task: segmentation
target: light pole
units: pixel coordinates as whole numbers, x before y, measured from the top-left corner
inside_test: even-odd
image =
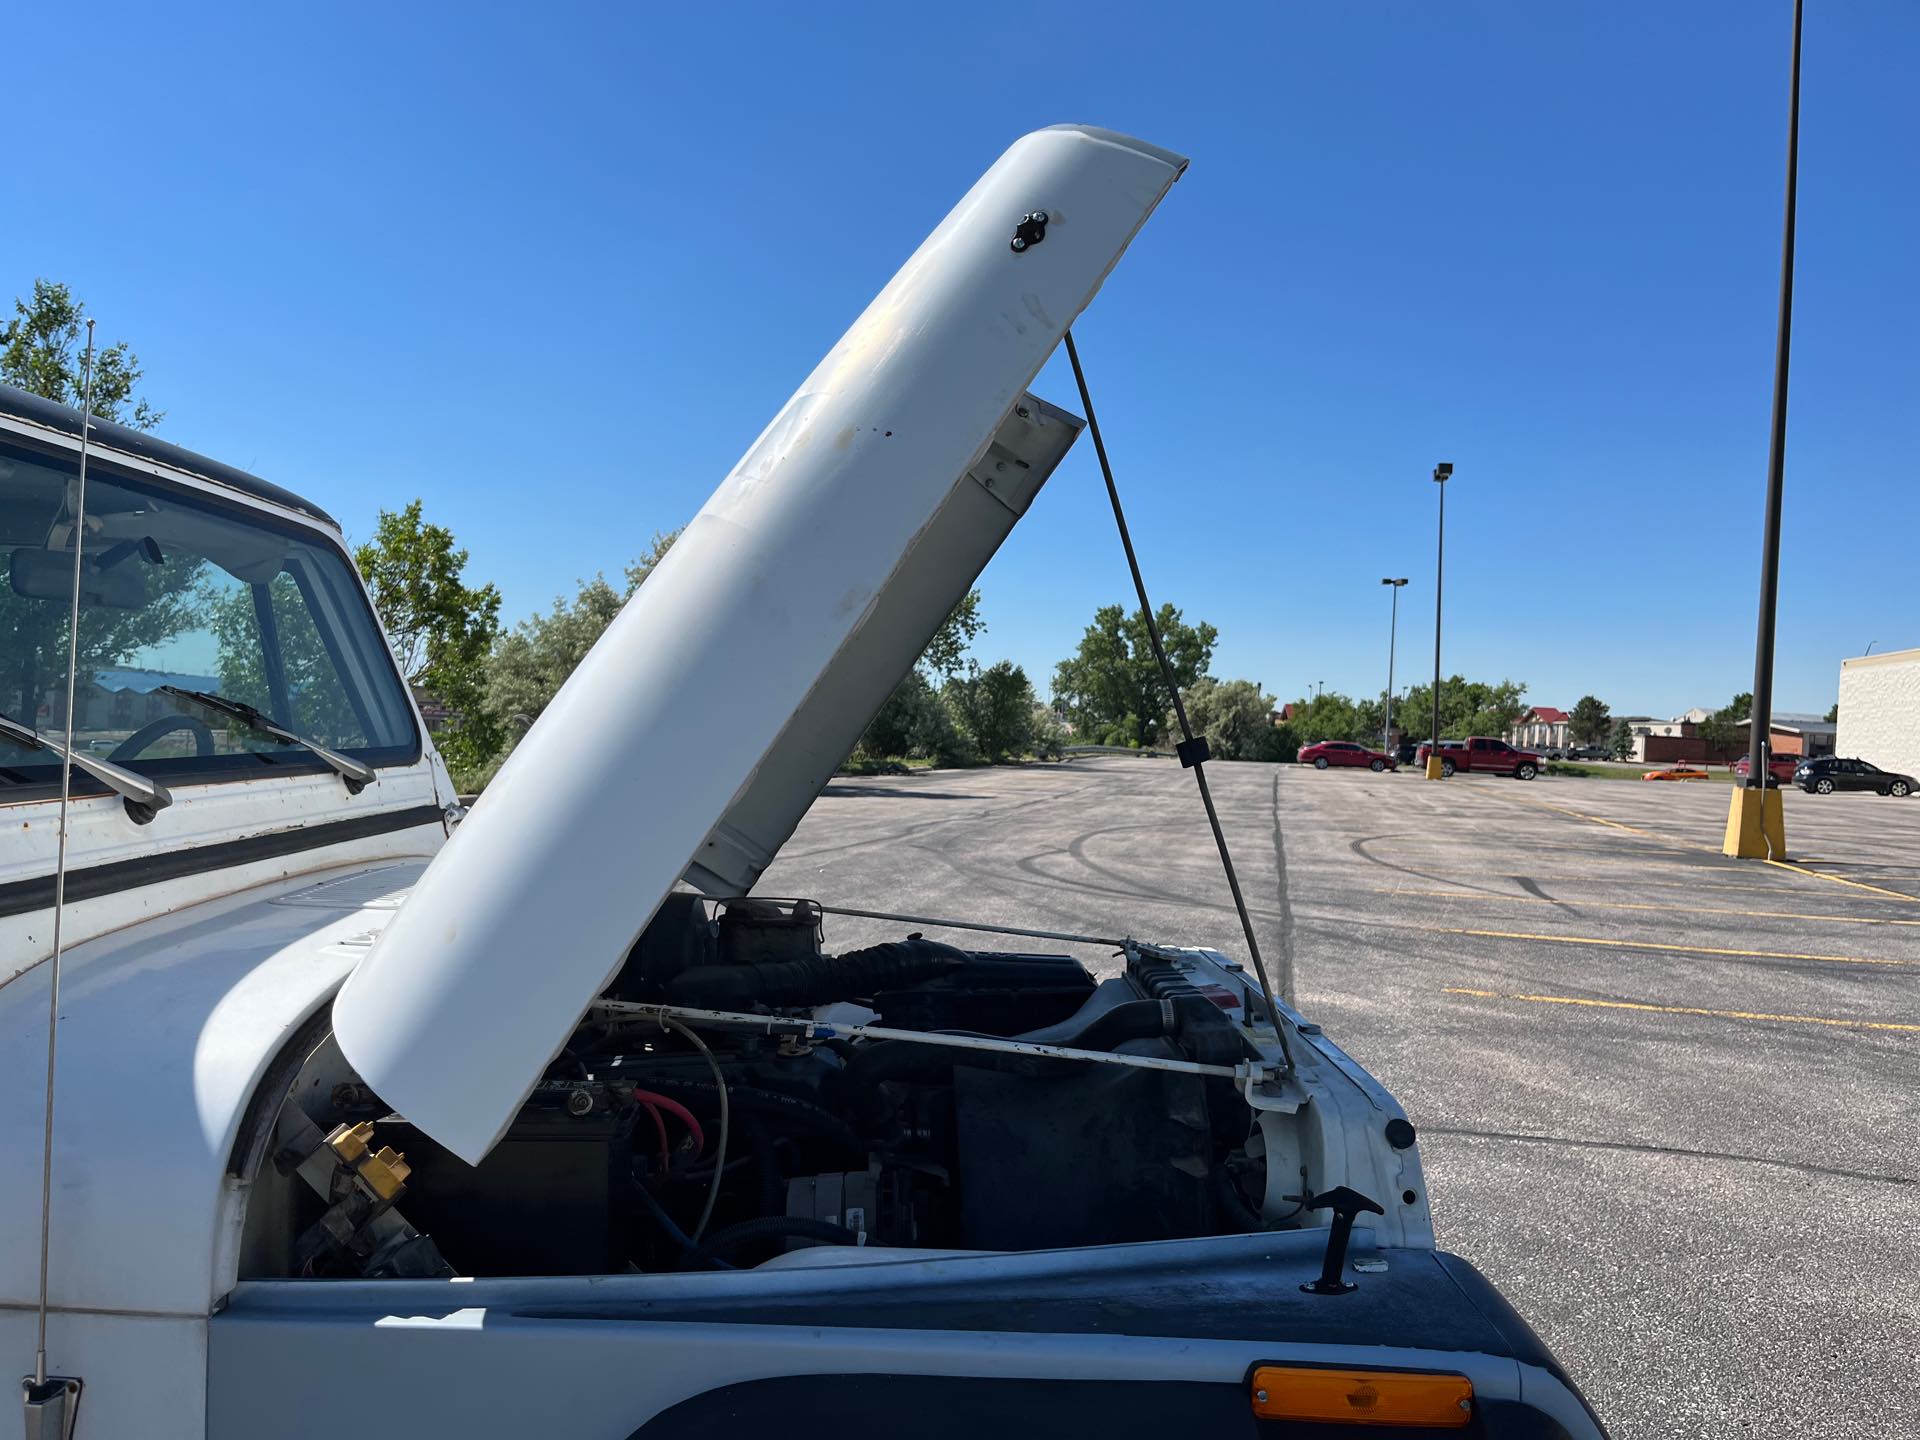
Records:
[[[1432,735],[1426,771],[1428,780],[1443,778],[1440,739],[1441,677],[1441,626],[1444,556],[1444,506],[1445,484],[1453,472],[1453,464],[1446,462],[1436,464],[1432,478],[1439,487],[1439,515],[1436,572],[1436,593]]]
[[[1761,581],[1749,739],[1749,771],[1744,785],[1734,791],[1723,841],[1723,854],[1745,858],[1773,858],[1785,852],[1783,813],[1780,792],[1767,763],[1771,731],[1771,710],[1791,327],[1797,185],[1797,147],[1801,66],[1802,0],[1795,0],[1792,37],[1782,265],[1761,571]]]
[[[1380,584],[1391,587],[1392,603],[1390,617],[1389,673],[1385,701],[1385,722],[1383,726],[1383,749],[1392,750],[1391,729],[1394,676],[1395,642],[1397,631],[1397,603],[1398,589],[1406,585],[1409,579],[1403,578],[1382,578]]]

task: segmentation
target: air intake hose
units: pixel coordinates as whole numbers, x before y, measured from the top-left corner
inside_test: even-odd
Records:
[[[701,966],[678,973],[665,987],[666,1003],[707,1009],[746,1010],[758,1004],[772,1008],[803,1008],[870,995],[879,990],[908,987],[961,969],[967,962],[966,953],[956,947],[917,937],[840,954],[779,963]]]

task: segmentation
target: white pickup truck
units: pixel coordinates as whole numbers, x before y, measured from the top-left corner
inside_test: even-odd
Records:
[[[1052,1434],[1599,1436],[1601,1428],[1540,1342],[1471,1265],[1436,1250],[1415,1133],[1397,1102],[1330,1041],[1225,955],[1131,934],[1120,903],[1104,979],[1071,956],[906,922],[894,943],[830,953],[820,905],[752,896],[756,881],[871,717],[1076,439],[1083,421],[1026,389],[1186,164],[1179,156],[1105,131],[1059,126],[1018,140],[933,232],[754,443],[464,819],[333,520],[310,502],[201,456],[95,421],[76,413],[0,390],[0,1155],[0,1349],[24,1377],[27,1434],[105,1440],[378,1435],[592,1437]],[[79,651],[69,656],[66,619],[78,583]]]

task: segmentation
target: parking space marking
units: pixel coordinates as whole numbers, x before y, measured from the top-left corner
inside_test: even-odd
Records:
[[[1715,855],[1722,854],[1719,848],[1671,837],[1612,820],[1544,802],[1536,801],[1517,796],[1497,796],[1514,803],[1552,812],[1645,837],[1666,845],[1678,846]],[[1910,903],[1920,903],[1920,896],[1883,888],[1808,869],[1787,861],[1767,858],[1762,863],[1802,875],[1848,886]]]
[[[1469,870],[1457,865],[1451,867],[1452,873],[1470,876],[1477,879],[1496,878],[1531,881],[1539,884],[1618,885],[1697,892],[1707,890],[1717,893],[1747,893],[1772,896],[1784,900],[1806,895],[1786,879],[1761,884],[1739,884],[1719,878],[1729,873],[1723,870],[1702,868],[1691,872],[1695,878],[1680,880],[1647,878],[1642,872],[1647,868],[1643,863],[1618,862],[1610,869],[1602,870],[1600,862],[1595,862],[1582,874],[1549,874],[1516,871],[1512,860],[1489,861],[1486,868]]]
[[[1813,870],[1785,861],[1769,858],[1764,863],[1799,874],[1866,891],[1880,895],[1899,899],[1914,903],[1920,903],[1920,897]]]
[[[1785,881],[1760,885],[1742,885],[1713,880],[1657,880],[1636,876],[1613,876],[1592,871],[1577,875],[1551,875],[1528,872],[1523,875],[1511,869],[1494,867],[1484,871],[1460,872],[1479,878],[1523,879],[1543,885],[1632,885],[1638,888],[1674,889],[1692,892],[1707,890],[1717,894],[1746,893],[1771,896],[1783,900],[1805,895]],[[1702,877],[1711,877],[1724,872],[1702,871]]]
[[[1592,937],[1428,925],[1413,922],[1369,920],[1361,923],[1379,924],[1431,933],[1608,948],[1659,951],[1728,957],[1905,967],[1911,967],[1915,962],[1907,959],[1750,950],[1599,937]]]
[[[1649,854],[1649,847],[1629,842],[1603,847],[1587,844],[1572,844],[1469,834],[1459,838],[1472,844],[1474,851],[1480,855],[1494,850],[1526,855],[1542,852],[1563,852],[1583,855],[1628,858]],[[1390,844],[1368,845],[1369,853],[1403,854],[1458,853],[1460,844]],[[1671,859],[1693,853],[1674,846]]]
[[[1909,1033],[1920,1033],[1920,1024],[1849,1019],[1844,1018],[1725,1010],[1634,1002],[1601,1000],[1582,997],[1500,992],[1460,987],[1443,987],[1444,992],[1474,998],[1740,1020],[1785,1023],[1815,1024],[1833,1027]]]
[[[1583,909],[1676,913],[1877,925],[1920,926],[1920,919],[1811,914],[1729,907],[1704,907],[1646,903],[1569,900],[1531,896],[1510,896],[1444,889],[1433,890],[1379,887],[1372,893],[1399,896],[1441,897],[1480,902],[1567,906]]]
[[[1699,843],[1667,836],[1635,826],[1545,802],[1533,800],[1518,796],[1501,796],[1517,803],[1560,814],[1654,840],[1677,847],[1719,853]]]

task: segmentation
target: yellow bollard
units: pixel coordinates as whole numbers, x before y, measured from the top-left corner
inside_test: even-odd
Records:
[[[1436,754],[1430,754],[1426,764],[1426,778],[1430,780],[1436,780],[1444,778],[1443,773],[1443,760]]]
[[[1782,793],[1777,787],[1757,788],[1741,785],[1733,791],[1723,842],[1723,855],[1740,858],[1786,858]]]

